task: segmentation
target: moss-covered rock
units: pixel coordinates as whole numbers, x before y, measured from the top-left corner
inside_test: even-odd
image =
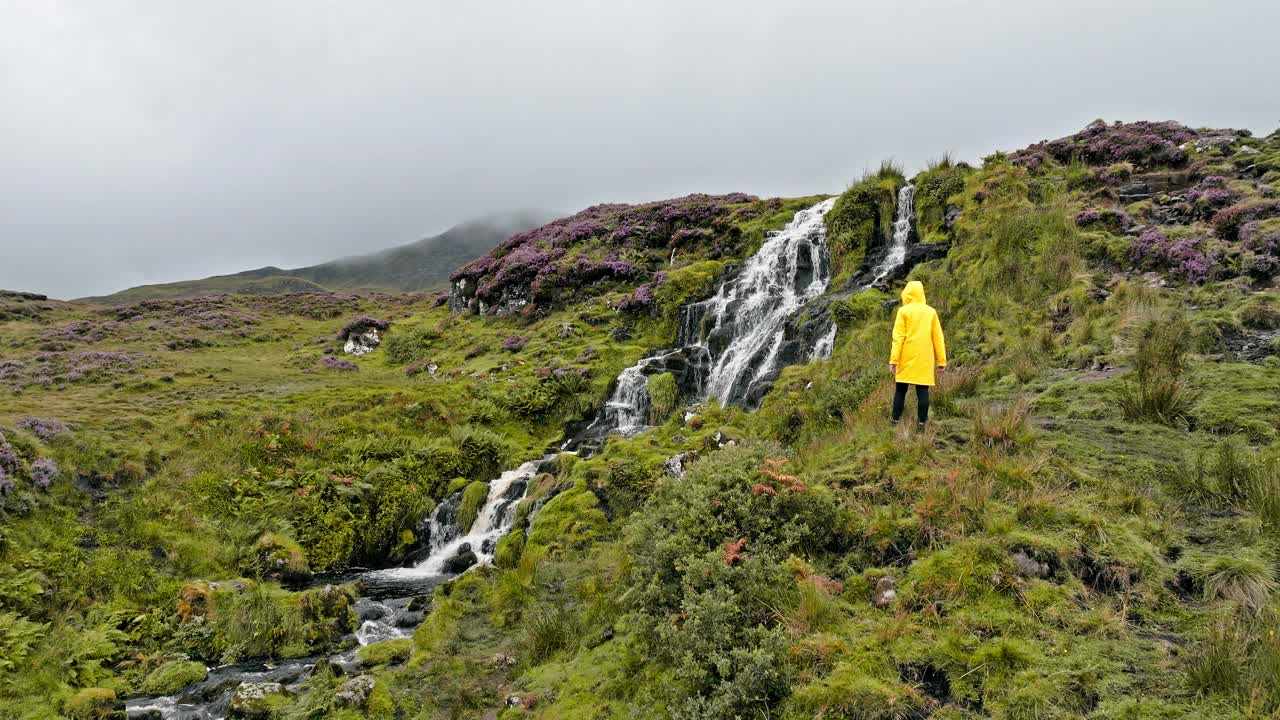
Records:
[[[457,513],[457,523],[464,532],[469,531],[488,497],[489,487],[487,483],[480,481],[475,481],[467,485],[463,492],[462,500]]]
[[[358,661],[365,667],[400,664],[408,660],[412,650],[413,642],[411,638],[399,638],[370,644],[359,649],[357,656]]]
[[[114,690],[106,688],[83,688],[66,701],[63,708],[65,715],[73,720],[94,720],[123,717],[123,708]]]
[[[229,705],[230,716],[244,720],[269,720],[279,715],[279,713],[288,702],[288,693],[280,683],[274,682],[250,683],[246,682],[240,684],[232,695]]]
[[[647,380],[647,390],[650,400],[648,422],[653,425],[661,424],[675,410],[679,400],[679,389],[674,376],[669,372],[650,376]]]
[[[165,663],[149,674],[140,687],[141,692],[146,695],[156,696],[171,695],[188,686],[206,679],[208,675],[208,669],[203,663],[186,660],[174,660]]]
[[[513,568],[518,564],[523,552],[526,541],[526,535],[523,528],[516,528],[500,539],[495,550],[494,559],[495,566],[505,569]]]
[[[304,578],[310,574],[308,564],[302,547],[295,541],[278,533],[266,532],[260,536],[254,546],[254,568],[261,577],[280,580],[295,580]]]
[[[566,548],[583,547],[600,538],[607,532],[608,522],[597,497],[581,480],[571,489],[556,496],[535,515],[526,541],[525,552],[554,553]]]

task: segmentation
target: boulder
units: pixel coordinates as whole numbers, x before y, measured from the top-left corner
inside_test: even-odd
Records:
[[[281,705],[287,700],[288,694],[285,688],[279,682],[242,682],[232,694],[229,704],[230,717],[248,720],[268,720]]]
[[[478,562],[478,557],[469,544],[463,544],[459,549],[457,554],[445,563],[444,570],[449,573],[455,574],[459,574],[464,572]]]
[[[119,701],[114,690],[107,688],[94,688],[83,688],[65,702],[63,710],[66,716],[74,720],[93,720],[124,717],[123,703]]]
[[[361,356],[367,354],[377,348],[380,344],[380,336],[377,328],[371,328],[362,332],[349,335],[344,345],[343,352],[356,356]]]
[[[1047,577],[1050,573],[1050,567],[1046,564],[1038,561],[1021,551],[1019,551],[1013,557],[1016,569],[1019,576],[1026,578],[1034,578],[1041,579]]]
[[[357,653],[357,659],[362,666],[369,667],[400,664],[407,661],[412,651],[412,638],[399,638],[369,644],[359,649]]]
[[[376,684],[375,677],[365,674],[350,678],[343,682],[334,695],[335,703],[338,707],[364,708],[367,704]]]
[[[872,597],[872,603],[875,608],[885,608],[891,606],[896,599],[896,579],[892,576],[884,576],[877,581]]]

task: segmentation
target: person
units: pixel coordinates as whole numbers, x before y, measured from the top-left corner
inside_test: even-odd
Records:
[[[936,371],[941,371],[947,365],[944,336],[936,310],[927,304],[923,284],[919,281],[910,281],[902,291],[902,304],[897,311],[893,331],[889,370],[895,375],[896,385],[892,409],[892,420],[896,426],[902,415],[909,386],[915,386],[917,401],[917,430],[923,430],[928,419],[929,403],[929,388],[936,383]]]

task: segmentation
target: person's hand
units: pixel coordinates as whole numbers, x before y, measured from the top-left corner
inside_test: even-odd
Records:
[[[894,363],[889,363],[888,367],[891,374],[895,374],[896,376],[896,364]]]
[[[938,374],[942,374],[946,368],[947,367],[943,365],[939,365],[938,367],[937,365],[937,372]]]

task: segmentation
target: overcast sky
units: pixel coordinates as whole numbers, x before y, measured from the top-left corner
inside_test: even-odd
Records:
[[[914,169],[945,150],[967,159],[1075,131],[1093,119],[1177,119],[1192,125],[1244,127],[1265,135],[1280,123],[1276,84],[1280,71],[1280,2],[1090,1],[811,0],[392,1],[0,0],[0,286],[69,298],[268,265],[297,266],[408,242],[486,213],[521,208],[569,212],[600,201],[642,201],[699,191],[791,195],[841,191],[862,170],[889,156]]]

